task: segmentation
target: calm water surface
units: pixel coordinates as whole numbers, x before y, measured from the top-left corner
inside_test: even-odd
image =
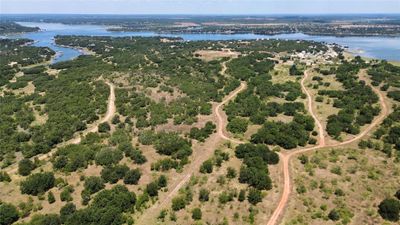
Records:
[[[160,36],[179,37],[189,41],[208,40],[238,40],[261,39],[261,38],[268,39],[309,40],[330,43],[336,43],[344,46],[348,46],[350,51],[354,52],[358,55],[373,58],[390,60],[391,61],[400,61],[400,37],[344,37],[322,36],[312,36],[299,33],[297,34],[265,35],[245,34],[234,34],[230,35],[218,34],[163,34]],[[89,25],[69,25],[53,23],[19,22],[22,26],[39,27],[43,31],[10,36],[13,38],[28,38],[35,41],[34,46],[49,47],[58,53],[58,56],[54,59],[53,63],[69,60],[74,58],[84,53],[76,49],[59,46],[54,43],[54,36],[59,35],[76,35],[99,36],[112,36],[116,37],[133,36],[139,36],[148,37],[161,35],[151,32],[113,32],[107,31],[105,26]]]

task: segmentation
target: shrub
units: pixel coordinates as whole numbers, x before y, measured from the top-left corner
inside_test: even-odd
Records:
[[[53,173],[51,172],[46,172],[44,173],[39,173],[31,175],[24,181],[21,182],[21,187],[20,185],[21,193],[24,194],[37,195],[45,192],[51,188],[54,187],[55,182],[55,178]]]
[[[248,158],[256,157],[260,157],[266,164],[277,164],[279,161],[279,155],[275,152],[271,151],[266,145],[257,144],[259,145],[249,144],[241,144],[236,147],[235,152],[236,157],[243,159]],[[250,166],[255,166],[253,165],[247,165]]]
[[[227,169],[227,173],[226,177],[230,179],[235,178],[237,175],[237,173],[235,169],[231,167],[228,167]]]
[[[330,170],[332,174],[333,173],[337,175],[342,175],[342,172],[341,167],[337,166],[334,167]]]
[[[167,186],[167,177],[164,175],[160,175],[160,177],[158,179],[157,183],[159,188],[162,188]]]
[[[121,151],[117,150],[105,149],[103,149],[97,153],[95,157],[96,164],[104,166],[108,166],[113,164],[117,164],[123,157],[123,155]]]
[[[109,132],[111,128],[110,129],[110,125],[106,122],[99,124],[98,128],[98,132],[103,133]]]
[[[178,134],[174,133],[160,133],[157,135],[157,139],[155,142],[154,146],[157,151],[159,154],[170,155],[174,157],[175,158],[182,159],[187,157],[191,155],[192,151],[190,143],[185,139],[181,138]]]
[[[207,159],[209,160],[204,161],[201,166],[200,168],[200,172],[203,173],[212,173],[213,169],[213,163],[211,159]]]
[[[10,182],[11,180],[11,179],[7,172],[3,171],[0,171],[0,182]]]
[[[55,158],[52,162],[55,169],[62,170],[67,172],[71,172],[75,171],[80,168],[86,168],[89,162],[94,159],[95,153],[98,150],[95,148],[91,148],[85,145],[81,144],[72,144],[58,149],[56,153]],[[90,137],[93,138],[93,136]]]
[[[20,175],[25,176],[29,175],[31,172],[35,167],[34,163],[31,160],[27,159],[22,159],[18,164],[18,172]]]
[[[309,162],[308,156],[307,156],[303,154],[299,156],[298,158],[300,161],[302,165],[303,163],[303,165]]]
[[[86,178],[85,179],[84,186],[85,190],[86,190],[91,194],[93,194],[101,190],[105,187],[103,179],[101,177],[91,176]]]
[[[159,216],[156,218],[162,221],[163,223],[165,221],[165,217],[166,217],[168,212],[166,211],[168,210],[165,209],[161,210]]]
[[[248,121],[245,119],[238,118],[234,118],[228,123],[227,128],[227,130],[233,133],[242,133],[246,132],[248,124]]]
[[[114,166],[108,166],[104,168],[103,169],[101,172],[101,178],[105,181],[111,183],[115,183],[119,180],[123,178],[124,178],[125,174],[129,171],[129,167],[128,167],[125,165],[116,165]]]
[[[62,222],[65,222],[68,218],[69,217],[74,213],[75,213],[76,209],[76,208],[75,204],[71,203],[67,203],[67,204],[63,206],[60,210],[60,218]]]
[[[219,198],[218,196],[219,203],[223,204],[227,204],[226,203],[233,200],[233,193],[225,191],[223,191],[219,196]]]
[[[272,189],[272,182],[270,178],[266,169],[266,168],[261,169],[254,167],[250,167],[242,166],[240,170],[239,181],[239,182],[244,183],[246,183],[253,187],[254,187],[260,190],[263,189],[268,190]]]
[[[175,169],[177,169],[179,165],[179,161],[168,158],[163,158],[165,159],[161,159],[154,163],[152,163],[151,168],[152,170],[163,171],[167,171],[174,168]]]
[[[195,127],[191,128],[189,135],[190,138],[195,139],[199,141],[204,142],[206,138],[207,138],[215,131],[216,125],[211,122],[207,122],[204,128],[198,129],[200,128]]]
[[[192,211],[192,219],[197,220],[201,220],[202,216],[202,213],[200,208],[194,208]]]
[[[146,192],[150,195],[149,196],[153,197],[158,195],[158,184],[155,182],[150,182],[152,183],[147,184],[146,188]]]
[[[246,196],[246,191],[247,190],[243,189],[241,190],[240,190],[238,198],[239,201],[242,202],[245,200]]]
[[[140,170],[138,169],[132,169],[134,170],[130,170],[125,174],[124,179],[124,183],[127,184],[132,184],[136,185],[140,179],[142,174]]]
[[[82,205],[88,205],[88,204],[91,199],[91,195],[89,191],[84,189],[81,193],[81,199]]]
[[[172,208],[174,211],[178,211],[184,208],[185,208],[186,204],[186,200],[185,196],[179,196],[172,199]]]
[[[0,201],[0,225],[10,225],[12,224],[19,219],[19,213],[15,206],[12,205],[7,203],[1,203]]]
[[[395,197],[399,200],[400,200],[400,189],[395,193]]]
[[[334,209],[333,209],[329,212],[328,217],[329,219],[333,221],[338,221],[340,218],[340,216],[338,212]]]
[[[31,220],[29,223],[29,225],[60,225],[62,224],[60,218],[57,214],[43,214],[45,215],[40,214],[37,214],[33,215]]]
[[[68,202],[73,200],[72,195],[71,197],[71,193],[75,190],[70,186],[67,186],[67,188],[66,186],[60,194],[60,200],[62,201],[66,201]]]
[[[199,201],[204,202],[209,201],[209,193],[210,193],[207,189],[203,188],[201,190],[200,188],[199,195]]]
[[[47,197],[49,204],[51,204],[55,202],[56,201],[55,198],[54,194],[50,191],[49,193],[48,191],[48,196]]]
[[[120,225],[124,224],[124,219],[122,213],[132,210],[134,205],[136,201],[136,196],[133,192],[129,192],[127,188],[121,185],[116,185],[109,190],[103,190],[97,193],[89,206],[85,208],[76,211],[66,218],[65,225],[88,224],[111,224]]]
[[[263,197],[261,191],[253,188],[250,188],[247,198],[250,203],[254,205],[255,205],[260,202],[261,202]]]
[[[127,152],[125,152],[125,155],[133,160],[136,164],[140,164],[140,165],[145,163],[146,161],[147,163],[147,159],[146,158],[139,149],[133,149]]]

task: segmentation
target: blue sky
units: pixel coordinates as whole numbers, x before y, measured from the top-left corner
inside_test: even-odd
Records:
[[[324,14],[347,13],[400,13],[400,0],[0,0],[0,13],[53,13],[106,14]]]

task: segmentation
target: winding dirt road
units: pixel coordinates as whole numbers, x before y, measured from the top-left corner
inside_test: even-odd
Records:
[[[296,155],[314,150],[321,149],[327,147],[337,147],[349,144],[354,142],[362,138],[367,134],[375,127],[383,121],[387,115],[389,111],[387,104],[384,100],[384,96],[378,89],[371,85],[370,86],[375,93],[379,96],[379,100],[381,107],[381,112],[379,116],[362,132],[353,138],[343,142],[336,144],[326,145],[325,140],[324,130],[322,125],[315,114],[313,108],[313,103],[311,95],[305,86],[304,81],[308,78],[309,74],[306,70],[305,75],[301,81],[301,86],[303,90],[307,95],[308,107],[309,112],[315,121],[317,125],[319,132],[319,144],[316,146],[308,148],[304,148],[299,150],[295,150],[288,153],[279,153],[282,163],[282,167],[284,178],[284,187],[281,198],[277,206],[269,220],[267,225],[274,225],[278,223],[280,218],[283,216],[283,212],[286,208],[291,191],[292,188],[290,180],[290,171],[289,164],[292,157]]]
[[[152,220],[156,219],[155,215],[161,210],[168,207],[168,205],[172,200],[173,197],[177,195],[180,189],[187,183],[188,183],[193,174],[198,171],[202,163],[210,157],[213,153],[215,146],[206,146],[212,151],[207,151],[203,152],[200,156],[195,158],[194,160],[185,171],[184,174],[178,174],[183,177],[170,186],[168,192],[164,197],[154,204],[143,213],[137,220],[137,224],[149,224]],[[217,131],[215,136],[210,138],[206,141],[210,141],[212,143],[219,143],[221,139],[229,141],[238,144],[244,143],[244,142],[228,137],[225,133],[226,121],[225,117],[226,117],[223,113],[222,107],[231,100],[235,98],[237,94],[244,90],[248,86],[243,81],[240,86],[236,90],[232,91],[229,95],[225,97],[223,101],[213,108],[213,112],[217,119]],[[203,145],[207,145],[207,142]]]
[[[247,86],[245,82],[241,82],[241,85],[219,104],[217,105],[216,110],[216,114],[218,122],[217,125],[217,132],[220,137],[225,140],[230,141],[236,144],[241,144],[245,142],[228,137],[226,133],[225,128],[227,124],[227,121],[225,117],[224,119],[221,113],[223,112],[222,107],[231,100],[239,93],[245,89],[247,88]]]
[[[115,85],[109,82],[104,82],[109,86],[110,92],[107,105],[107,109],[106,113],[101,119],[90,125],[87,129],[80,133],[80,135],[59,144],[49,152],[45,154],[38,156],[39,161],[40,160],[45,160],[49,158],[55,153],[58,148],[71,144],[78,144],[81,142],[81,138],[92,132],[97,132],[98,128],[98,125],[105,122],[110,121],[114,115],[116,111],[115,100]],[[14,166],[9,167],[7,172],[10,174],[16,174],[18,169],[16,164],[12,165]]]

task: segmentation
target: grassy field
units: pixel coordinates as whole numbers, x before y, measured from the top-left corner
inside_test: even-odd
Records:
[[[303,165],[299,159],[293,159],[293,170],[295,185],[294,192],[282,224],[337,224],[337,222],[329,220],[328,215],[332,208],[342,212],[340,222],[343,224],[397,224],[393,223],[384,222],[377,212],[377,205],[386,197],[392,196],[398,188],[400,181],[400,165],[392,160],[388,160],[384,154],[378,151],[342,148],[336,149],[328,149],[306,154],[310,162]]]

